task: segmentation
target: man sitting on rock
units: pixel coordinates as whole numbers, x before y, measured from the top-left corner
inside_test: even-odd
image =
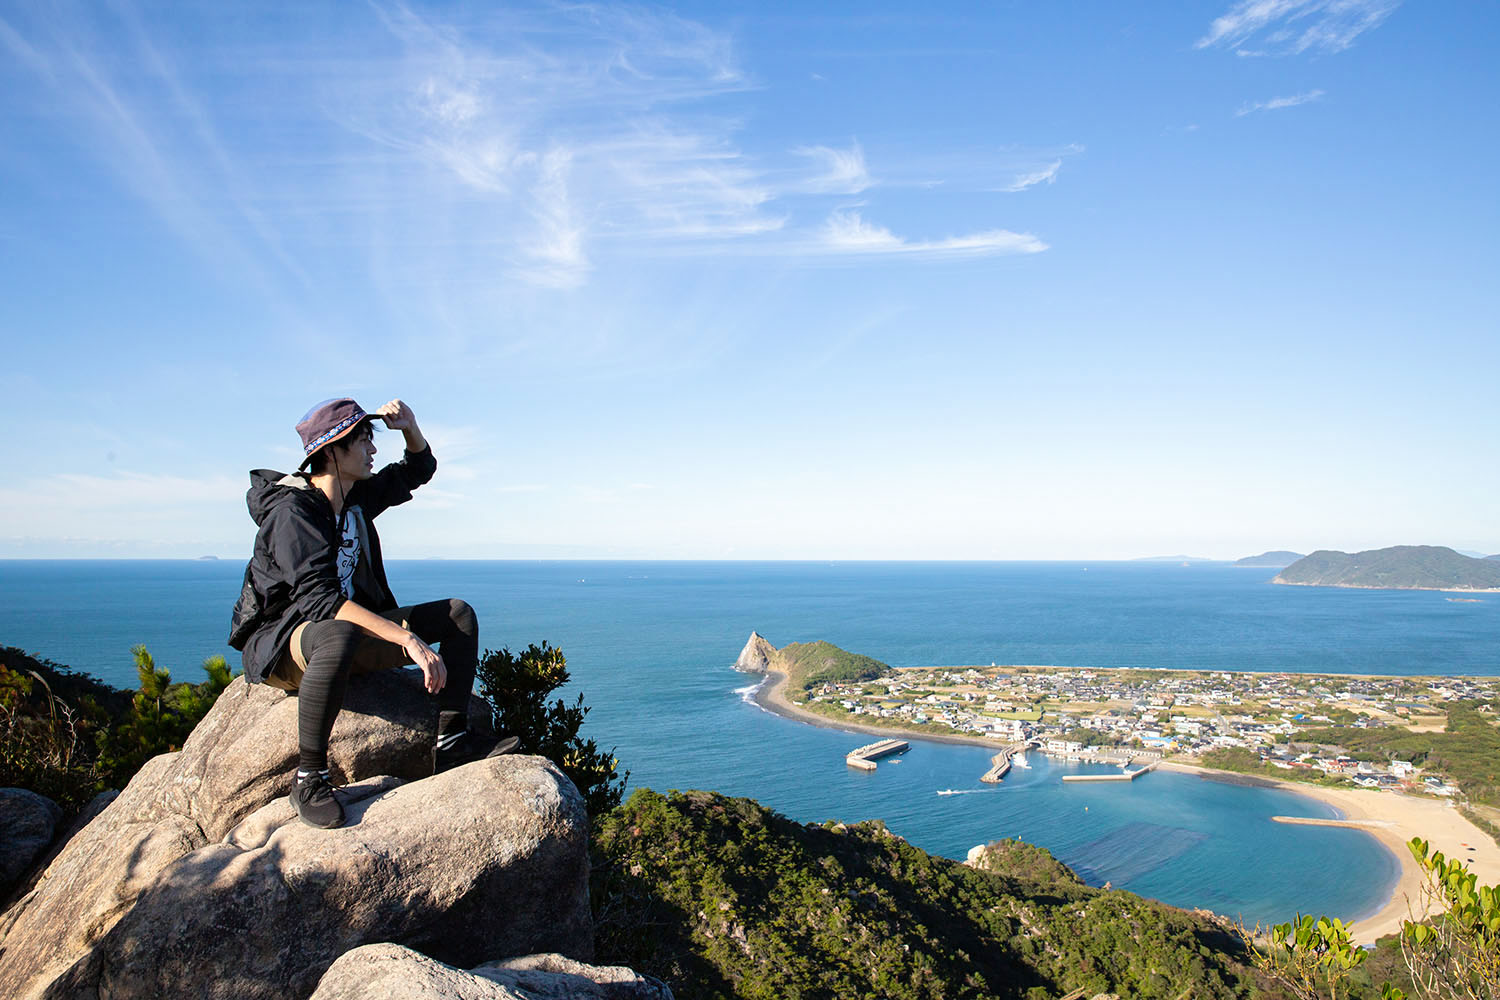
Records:
[[[305,456],[297,472],[287,475],[265,469],[253,471],[246,503],[259,531],[232,619],[230,645],[242,650],[246,679],[298,692],[299,764],[289,797],[303,823],[322,828],[340,827],[345,815],[330,782],[327,761],[329,739],[350,675],[415,663],[421,669],[427,691],[436,696],[439,709],[433,763],[435,773],[481,757],[509,752],[518,742],[512,737],[488,746],[467,731],[467,712],[478,656],[478,622],[469,604],[453,598],[400,608],[388,585],[373,520],[388,508],[403,503],[435,474],[436,462],[410,408],[398,398],[367,414],[353,399],[343,398],[318,403],[297,425]],[[404,456],[375,473],[373,419],[404,435]],[[441,656],[428,643],[440,644]]]

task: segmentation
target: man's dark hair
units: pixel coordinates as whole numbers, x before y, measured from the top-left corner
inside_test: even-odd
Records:
[[[344,437],[323,447],[311,457],[308,472],[312,475],[321,475],[332,471],[332,449],[337,446],[346,446],[365,438],[373,438],[376,429],[373,421],[366,420]]]

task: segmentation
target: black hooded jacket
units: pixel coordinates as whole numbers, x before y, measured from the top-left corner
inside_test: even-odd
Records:
[[[347,599],[340,589],[336,558],[341,538],[340,524],[327,497],[302,473],[286,475],[268,469],[253,470],[245,502],[259,528],[239,598],[232,613],[229,645],[242,651],[246,681],[261,683],[285,650],[292,632],[301,622],[332,620]],[[362,557],[368,562],[377,593],[360,592],[356,596],[368,609],[380,613],[398,607],[387,581],[373,519],[386,509],[410,500],[415,489],[431,480],[437,464],[430,447],[419,453],[406,452],[402,458],[348,489],[344,507],[360,506],[367,526],[367,547]]]

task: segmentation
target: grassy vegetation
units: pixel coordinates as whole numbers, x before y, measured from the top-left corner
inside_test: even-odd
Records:
[[[779,650],[771,665],[773,669],[787,674],[789,693],[798,698],[809,689],[824,683],[857,683],[873,680],[887,675],[891,669],[887,664],[864,655],[851,653],[822,640],[809,643],[791,643]]]
[[[1004,841],[990,852],[989,871],[928,855],[876,824],[801,826],[747,799],[733,799],[709,792],[659,794],[641,789],[602,822],[596,838],[593,894],[596,916],[596,961],[624,965],[665,980],[681,1000],[720,998],[1005,998],[1050,1000],[1076,990],[1160,999],[1250,997],[1256,995],[1238,938],[1212,922],[1125,892],[1089,888],[1041,849]]]

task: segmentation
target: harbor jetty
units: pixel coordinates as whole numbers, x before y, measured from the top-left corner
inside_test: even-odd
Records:
[[[1102,781],[1106,782],[1131,781],[1138,777],[1155,769],[1160,761],[1154,760],[1133,771],[1124,770],[1128,764],[1121,764],[1122,770],[1120,774],[1084,774],[1064,775],[1061,779],[1065,782],[1093,782]]]
[[[1028,749],[1032,744],[1028,741],[1019,741],[1004,748],[991,758],[991,768],[979,779],[985,783],[999,783],[1011,767],[1012,759],[1015,755]]]
[[[906,752],[910,746],[908,741],[897,739],[885,739],[857,748],[846,755],[846,764],[859,770],[874,771],[877,766],[876,761],[880,758]]]

